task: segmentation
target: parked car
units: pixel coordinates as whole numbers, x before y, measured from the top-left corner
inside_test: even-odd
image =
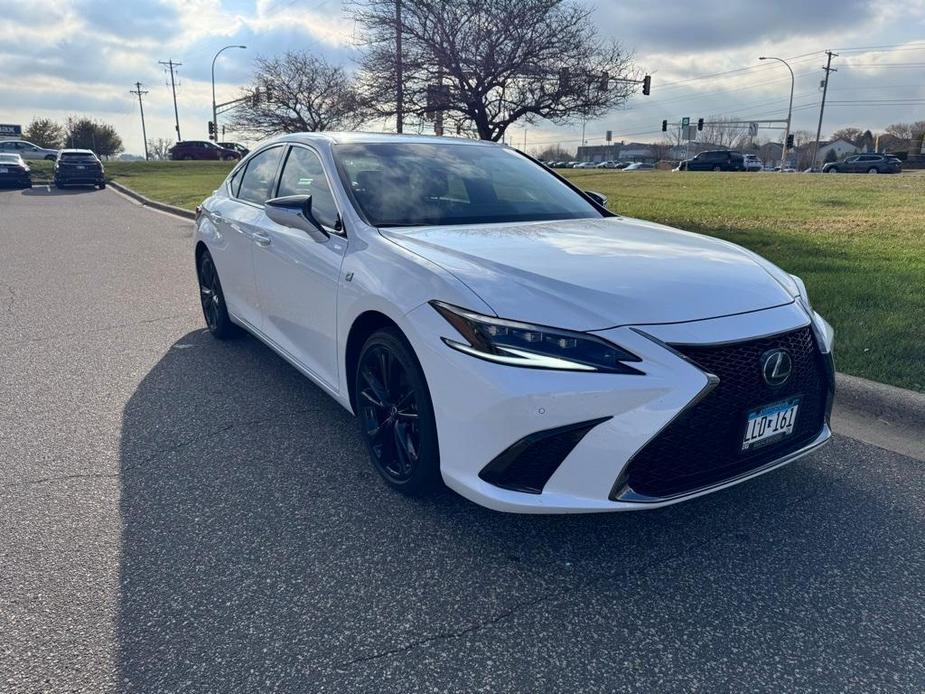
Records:
[[[623,168],[627,165],[624,163],[611,160],[602,162],[596,166],[596,168],[607,169],[616,169]]]
[[[246,156],[250,151],[247,147],[235,142],[219,142],[218,145],[223,148],[232,150],[238,152],[242,157]]]
[[[581,162],[574,165],[573,168],[578,169],[588,169],[596,167],[595,163],[591,162]]]
[[[632,163],[623,168],[623,172],[628,172],[643,171],[643,172],[656,170],[654,164],[635,162],[637,163]]]
[[[695,171],[746,171],[744,158],[742,154],[738,152],[723,150],[703,151],[690,159],[686,160],[680,170]]]
[[[103,164],[93,151],[85,149],[61,149],[55,162],[54,173],[54,184],[59,189],[69,185],[79,184],[84,185],[92,185],[102,189],[106,187]]]
[[[743,156],[746,171],[757,172],[764,170],[764,163],[754,154],[744,154]]]
[[[247,329],[355,415],[373,467],[392,489],[420,496],[444,484],[473,501],[497,510],[539,513],[613,511],[659,507],[732,485],[797,459],[828,441],[833,387],[833,329],[812,309],[802,282],[757,255],[725,241],[614,215],[588,194],[509,147],[487,142],[420,136],[325,132],[281,135],[261,143],[198,208],[193,243],[201,306],[208,330],[221,340]]]
[[[0,143],[0,153],[18,154],[24,160],[54,160],[57,156],[58,150],[45,148],[39,146],[24,140],[2,140]]]
[[[841,162],[832,162],[824,164],[822,169],[823,173],[860,173],[877,174],[898,173],[902,172],[902,161],[896,157],[889,155],[872,153],[849,156]]]
[[[208,141],[180,141],[170,148],[169,155],[172,160],[234,160],[241,159],[242,155],[238,151],[225,148],[207,140]]]
[[[19,154],[5,153],[0,153],[0,186],[13,186],[23,188],[32,188],[31,171],[29,167]]]

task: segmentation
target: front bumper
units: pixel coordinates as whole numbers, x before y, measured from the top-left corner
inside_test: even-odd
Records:
[[[752,468],[677,493],[657,495],[639,493],[621,482],[632,459],[684,412],[694,407],[714,385],[712,376],[666,344],[703,345],[746,341],[808,327],[812,320],[797,303],[757,312],[682,324],[620,327],[598,333],[641,357],[644,376],[533,370],[504,366],[476,359],[445,347],[440,336],[456,337],[451,328],[428,304],[408,313],[410,338],[427,377],[437,419],[442,475],[447,485],[472,501],[496,510],[527,513],[554,513],[634,510],[663,506],[714,491],[767,472],[816,449],[829,439],[828,416],[832,395],[826,394],[826,414],[811,438],[800,442],[800,446]],[[539,493],[504,484],[503,476],[483,474],[487,465],[511,455],[510,451],[548,431],[573,431],[576,426],[580,434],[571,438]],[[538,443],[526,452],[541,459],[551,446],[562,446],[561,438]],[[822,360],[831,363],[830,354]]]

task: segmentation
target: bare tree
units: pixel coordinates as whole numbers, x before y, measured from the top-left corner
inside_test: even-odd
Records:
[[[360,97],[352,78],[342,67],[331,65],[322,58],[300,51],[291,51],[280,57],[259,57],[256,61],[256,72],[252,86],[248,91],[252,98],[245,101],[235,110],[234,129],[263,136],[286,132],[294,132],[355,129],[372,116],[366,101]]]
[[[164,138],[148,139],[148,147],[149,157],[154,160],[165,160],[169,158],[169,150],[173,144],[171,140]]]
[[[864,131],[861,129],[853,127],[846,127],[835,131],[832,133],[831,140],[843,139],[855,145],[862,135]]]
[[[743,125],[733,124],[734,119],[718,115],[713,115],[705,119],[703,131],[698,134],[698,140],[725,148],[730,148],[748,138],[748,127]]]
[[[619,79],[638,77],[631,57],[617,44],[599,39],[590,8],[569,0],[418,0],[403,3],[400,27],[396,18],[395,0],[369,0],[355,3],[354,15],[363,30],[362,83],[383,117],[396,114],[397,59],[396,34],[401,31],[404,108],[410,115],[425,119],[441,112],[450,126],[460,132],[471,131],[482,139],[499,141],[511,125],[521,119],[543,118],[562,125],[580,117],[595,118],[623,102],[636,88]]]

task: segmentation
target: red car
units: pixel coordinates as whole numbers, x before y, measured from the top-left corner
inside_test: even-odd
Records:
[[[169,151],[170,158],[173,160],[236,160],[241,158],[240,153],[232,149],[222,147],[210,141],[180,141],[173,146]]]

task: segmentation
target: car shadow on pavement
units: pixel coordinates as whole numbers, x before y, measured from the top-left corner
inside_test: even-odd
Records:
[[[528,624],[529,652],[557,662],[556,672],[582,671],[604,656],[627,683],[646,684],[645,633],[707,630],[673,657],[695,670],[709,667],[697,639],[728,639],[748,619],[770,624],[763,634],[738,633],[739,645],[756,644],[749,658],[773,658],[798,647],[793,667],[827,658],[825,643],[838,644],[834,660],[852,657],[857,639],[879,638],[877,649],[900,637],[886,632],[878,620],[892,617],[903,582],[888,534],[921,549],[920,520],[880,503],[845,472],[811,458],[728,491],[655,512],[580,516],[518,516],[487,511],[448,491],[426,501],[409,500],[387,489],[369,465],[352,416],[253,337],[219,343],[203,330],[180,338],[142,379],[124,409],[121,438],[122,516],[121,598],[117,628],[121,684],[123,691],[313,691],[356,691],[365,672],[374,691],[415,689],[377,680],[390,657],[420,647],[449,648],[442,665],[431,662],[434,688],[463,690],[493,684],[492,668],[522,656],[523,637],[505,643],[503,634]],[[478,635],[499,641],[485,658],[467,669],[454,649],[470,648]],[[521,690],[543,690],[544,672],[525,666]],[[865,624],[831,617],[834,609],[840,616],[863,609]],[[801,629],[826,640],[805,645]]]

